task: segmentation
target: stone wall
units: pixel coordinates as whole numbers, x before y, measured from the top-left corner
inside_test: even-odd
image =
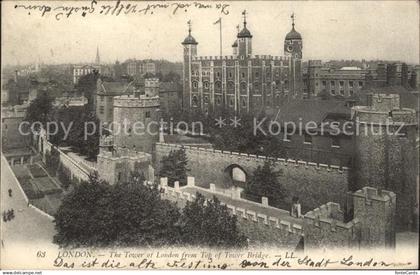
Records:
[[[290,203],[293,196],[299,196],[303,212],[313,209],[322,204],[332,201],[344,204],[346,200],[346,193],[348,190],[348,182],[349,172],[348,168],[302,161],[279,159],[274,159],[275,169],[281,172],[279,179],[280,183],[285,187],[288,196],[285,202]],[[228,170],[232,165],[236,165],[244,170],[248,178],[259,165],[263,165],[267,158],[263,156],[250,155],[233,152],[225,152],[218,150],[199,148],[184,146],[188,159],[189,175],[195,177],[200,186],[209,188],[210,183],[214,183],[219,187],[229,188],[232,184]],[[160,161],[163,157],[168,155],[171,150],[179,150],[182,146],[170,144],[156,143],[156,161],[155,166],[159,174]]]
[[[239,230],[247,237],[251,246],[274,246],[294,250],[298,244],[302,237],[302,225],[299,223],[293,223],[285,219],[284,220],[277,217],[268,216],[263,213],[257,213],[254,211],[228,204],[220,203],[226,206],[229,212],[237,217]],[[193,183],[181,188],[177,182],[174,187],[167,186],[167,178],[161,178],[160,184],[160,188],[163,189],[162,198],[176,203],[178,207],[183,208],[188,201],[194,201],[196,197],[195,194],[185,191],[183,189],[194,186],[194,178],[188,177]],[[262,204],[260,205],[263,207],[267,207]],[[217,191],[213,194],[217,195]],[[197,190],[202,189],[198,187]]]
[[[57,151],[59,152],[61,164],[71,172],[71,179],[75,178],[80,181],[87,181],[89,178],[89,173],[94,172],[81,164],[77,163],[78,162],[67,155],[61,150],[47,141],[45,135],[42,134],[37,137],[37,150],[40,154],[45,163],[45,155],[47,152],[51,152],[51,148],[54,146]]]

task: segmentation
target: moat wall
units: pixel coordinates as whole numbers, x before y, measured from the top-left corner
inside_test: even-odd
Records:
[[[279,180],[286,190],[288,195],[286,201],[290,203],[293,196],[299,196],[303,212],[316,208],[320,205],[332,201],[344,205],[346,201],[346,195],[348,188],[349,168],[301,161],[280,159],[274,159],[274,168],[281,173]],[[218,187],[224,187],[228,188],[232,185],[229,173],[226,172],[231,166],[239,167],[244,170],[248,178],[259,165],[263,165],[267,158],[263,156],[252,155],[209,149],[184,146],[188,159],[188,167],[190,170],[188,174],[196,178],[199,186],[208,188],[210,183],[214,183]],[[155,148],[156,156],[155,164],[158,172],[160,167],[160,162],[163,157],[168,155],[171,150],[179,150],[182,146],[173,144],[157,143]]]

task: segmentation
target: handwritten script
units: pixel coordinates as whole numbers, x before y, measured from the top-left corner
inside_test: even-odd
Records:
[[[143,15],[152,15],[160,13],[158,12],[169,11],[174,15],[180,13],[186,13],[192,10],[215,10],[224,15],[229,15],[229,4],[214,2],[163,2],[159,3],[155,2],[151,3],[145,2],[113,1],[103,1],[103,4],[96,0],[92,0],[91,2],[83,2],[90,4],[70,5],[62,5],[58,1],[56,5],[38,4],[23,4],[19,3],[14,6],[15,10],[26,12],[27,15],[31,16],[31,15],[43,17],[53,16],[56,20],[60,20],[72,17],[79,16],[83,18],[94,15],[107,16]]]
[[[258,252],[237,252],[221,251],[217,252],[205,251],[198,252],[173,250],[173,251],[134,252],[128,251],[113,251],[100,254],[95,252],[83,251],[70,252],[68,251],[61,251],[53,258],[52,267],[62,269],[169,269],[218,269],[222,270],[227,269],[294,269],[292,268],[304,269],[353,268],[364,268],[368,269],[385,268],[393,269],[398,268],[407,268],[413,264],[408,261],[402,261],[391,259],[384,260],[371,257],[366,258],[350,255],[333,257],[304,255],[293,252],[289,252],[278,254],[271,254],[260,251]]]

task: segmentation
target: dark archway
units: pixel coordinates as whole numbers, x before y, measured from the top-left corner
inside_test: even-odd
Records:
[[[237,186],[244,188],[246,187],[246,183],[248,179],[248,174],[246,170],[242,167],[236,164],[232,164],[225,168],[224,173],[224,184],[226,187]]]

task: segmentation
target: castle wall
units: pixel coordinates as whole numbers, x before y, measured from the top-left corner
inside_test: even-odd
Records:
[[[257,213],[248,209],[237,207],[233,205],[221,203],[226,206],[229,212],[237,217],[239,231],[247,237],[249,241],[249,245],[261,247],[264,246],[271,246],[280,247],[286,249],[294,250],[302,237],[302,228],[301,224],[295,224],[288,221],[266,215],[262,213]],[[183,208],[188,201],[193,201],[196,197],[195,195],[183,190],[185,188],[170,187],[161,180],[161,184],[160,187],[165,190],[162,194],[162,198],[176,203],[178,207]]]
[[[286,202],[291,203],[292,196],[298,196],[302,205],[302,211],[313,209],[321,204],[333,201],[344,205],[346,198],[346,193],[348,189],[348,168],[308,162],[280,159],[275,160],[275,169],[282,171],[279,180],[286,190],[288,195]],[[241,167],[249,177],[258,166],[262,166],[267,159],[266,157],[232,152],[223,152],[219,150],[196,148],[184,146],[188,160],[189,174],[197,179],[200,186],[204,187],[208,187],[210,183],[215,183],[217,187],[222,187],[226,188],[232,186],[231,179],[226,171],[230,165],[235,164]],[[156,160],[155,167],[159,173],[160,162],[163,157],[168,155],[171,150],[179,150],[182,146],[160,143],[156,143]]]
[[[50,152],[53,146],[59,153],[61,165],[66,168],[71,172],[70,179],[76,178],[80,181],[85,181],[89,180],[89,174],[93,171],[87,167],[83,166],[83,164],[79,163],[67,155],[61,150],[57,147],[52,145],[51,143],[47,141],[45,135],[40,135],[38,141],[38,151],[41,155],[43,161],[45,162],[45,153]]]
[[[355,150],[355,188],[359,189],[365,186],[371,186],[380,189],[384,189],[392,191],[397,194],[398,227],[401,230],[410,230],[413,224],[417,222],[418,218],[414,215],[416,207],[418,204],[416,197],[418,168],[419,163],[418,154],[418,150],[415,150],[415,142],[417,135],[417,124],[414,110],[406,109],[395,110],[399,104],[398,100],[393,96],[380,97],[376,96],[371,103],[372,107],[354,107],[356,124],[360,129],[359,134],[354,136]],[[400,129],[401,124],[405,127]],[[400,136],[393,133],[403,134]]]

